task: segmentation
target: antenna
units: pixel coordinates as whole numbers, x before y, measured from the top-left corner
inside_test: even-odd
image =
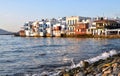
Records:
[[[104,18],[104,14],[103,12],[103,16]]]

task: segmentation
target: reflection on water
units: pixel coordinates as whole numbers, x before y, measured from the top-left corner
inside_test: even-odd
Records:
[[[9,36],[3,35],[1,36],[0,37],[0,75],[12,75],[16,73],[36,72],[37,72],[41,73],[42,71],[49,70],[51,71],[55,69],[55,68],[68,66],[71,65],[70,59],[74,58],[75,63],[77,63],[81,60],[87,59],[92,57],[96,56],[105,51],[108,51],[113,49],[116,50],[120,50],[120,39],[103,39],[81,38],[37,38],[29,37],[31,38],[25,37],[27,38],[21,37],[16,37],[8,35]]]

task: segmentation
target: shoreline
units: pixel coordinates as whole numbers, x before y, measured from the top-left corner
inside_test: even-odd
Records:
[[[93,63],[90,63],[87,61],[82,62],[82,66],[80,66],[73,68],[69,70],[63,69],[65,70],[62,70],[59,74],[59,76],[120,76],[120,53],[116,54],[115,54],[112,56],[106,57],[106,59],[100,59],[100,60]]]
[[[37,38],[42,37],[46,37],[44,38],[50,37],[63,38],[109,38],[107,39],[116,38],[120,38],[120,35],[93,35],[89,34],[81,35],[68,35],[54,36],[21,36],[17,34],[14,34],[15,37],[39,37]]]
[[[66,37],[75,38],[120,38],[120,35],[93,35],[89,34],[85,34],[83,35],[66,35],[62,36],[65,37],[68,38]]]

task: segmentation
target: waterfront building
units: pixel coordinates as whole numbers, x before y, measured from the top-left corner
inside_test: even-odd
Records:
[[[91,31],[94,36],[95,34],[98,35],[114,35],[118,34],[119,36],[120,32],[120,23],[119,23],[115,20],[110,20],[102,18],[100,19],[102,20],[98,20],[94,21],[92,26],[96,26],[95,27],[93,30],[91,27]]]
[[[62,34],[66,34],[66,25],[60,24],[62,23],[58,23],[54,25],[53,26],[53,35],[56,36],[61,36]]]
[[[45,36],[46,31],[45,27],[46,29],[46,24],[42,21],[28,21],[30,22],[26,22],[24,25],[25,36],[29,36],[27,37],[32,36],[32,37],[35,36]]]
[[[88,34],[87,31],[89,24],[90,23],[86,23],[80,22],[76,24],[75,25],[75,34],[77,35],[81,35]]]
[[[41,37],[46,36],[54,36],[54,35],[58,36],[58,32],[60,37],[61,33],[65,33],[64,32],[66,29],[66,17],[64,17],[62,18],[57,19],[53,18],[48,20],[49,19],[44,20],[46,19],[39,20],[41,21],[35,20],[37,21],[30,21],[25,23],[24,26],[24,30],[23,28],[26,37],[27,35],[29,37],[30,36],[34,37],[32,36],[43,36]],[[55,27],[60,27],[62,29],[57,29],[55,28],[53,31],[53,24],[54,26]],[[20,33],[19,31],[20,35],[24,35],[23,34],[22,30]],[[54,30],[54,34],[53,32]]]
[[[90,17],[86,17],[76,16],[70,16],[72,17],[67,17],[66,19],[67,29],[67,33],[68,35],[73,34],[75,34],[75,26],[78,24],[76,23],[82,22],[83,23],[87,23],[87,21],[91,19]]]
[[[53,36],[61,36],[61,34],[66,34],[66,27],[67,29],[66,22],[66,17],[61,17],[63,18],[59,18],[57,19],[55,24],[53,24]]]
[[[23,37],[26,36],[25,33],[25,31],[24,30],[20,30],[19,33],[19,35]]]
[[[46,24],[47,25],[46,30],[46,36],[53,36],[53,22],[51,21],[47,21]]]
[[[47,25],[45,21],[43,20],[41,21],[39,21],[39,31],[38,31],[40,36],[42,36],[40,37],[46,36],[47,30],[46,32]]]
[[[27,36],[33,36],[32,27],[32,25],[33,21],[28,21],[30,22],[26,22],[24,25],[24,29],[26,37]]]
[[[58,19],[59,22],[56,24],[59,24],[61,28],[61,34],[66,34],[67,26],[66,21],[66,17],[63,17]]]
[[[34,21],[36,22],[33,22],[32,26],[32,30],[33,36],[39,36],[39,21]]]
[[[89,30],[89,34],[96,35],[97,33],[96,24],[93,22],[91,26],[90,26],[88,30]]]
[[[75,34],[75,24],[81,21],[82,21],[83,17],[77,16],[70,16],[72,17],[67,17],[66,19],[67,29],[67,33],[68,35]]]
[[[77,22],[81,22],[84,18],[85,20],[85,17],[75,16],[70,16],[72,17],[67,17],[66,20],[67,25],[73,25],[77,23]]]
[[[61,36],[61,27],[60,23],[53,25],[53,35],[56,36]]]
[[[29,36],[27,37],[32,36],[32,37],[35,36],[60,36],[65,34],[70,35],[81,35],[85,34],[100,35],[120,35],[120,20],[118,20],[119,18],[114,19],[112,18],[105,18],[101,17],[93,18],[92,19],[89,17],[73,16],[69,17],[64,17],[56,19],[54,18],[47,20],[49,19],[43,19],[39,21],[38,20],[34,21],[30,21],[25,23],[22,31],[21,29],[19,32],[20,37],[21,36]]]

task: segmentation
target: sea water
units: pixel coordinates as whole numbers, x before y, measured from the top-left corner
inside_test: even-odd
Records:
[[[102,58],[106,58],[115,54],[120,50],[120,39],[110,39],[92,38],[51,38],[46,38],[40,37],[42,38],[28,37],[15,37],[11,35],[0,35],[0,76],[7,76],[5,75],[12,76],[36,76],[34,75],[40,76],[44,74],[48,74],[52,76],[58,74],[60,70],[64,68],[75,67],[80,63],[80,61],[86,60],[87,61],[90,63],[92,63]]]

